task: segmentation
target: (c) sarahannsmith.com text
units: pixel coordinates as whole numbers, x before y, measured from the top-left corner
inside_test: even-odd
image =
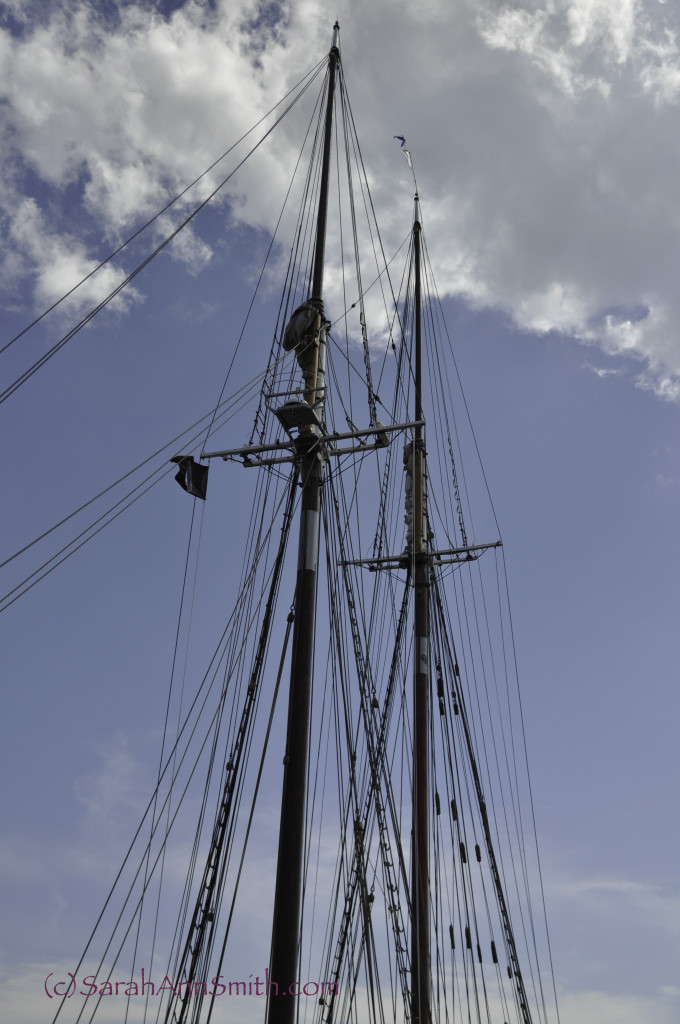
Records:
[[[277,982],[269,980],[269,972],[266,968],[264,981],[258,975],[253,979],[252,973],[246,981],[223,981],[224,975],[218,975],[209,982],[188,981],[174,982],[166,975],[159,984],[145,979],[145,969],[141,968],[141,983],[129,978],[124,981],[97,981],[96,975],[88,975],[80,981],[69,971],[65,977],[58,978],[52,971],[45,980],[44,989],[49,998],[70,998],[76,994],[87,997],[92,996],[160,996],[171,993],[176,996],[185,996],[188,989],[191,996],[200,994],[215,997],[226,995],[233,996],[254,996],[288,994],[310,996],[337,994],[338,987],[336,982],[293,982],[287,986],[280,986]]]

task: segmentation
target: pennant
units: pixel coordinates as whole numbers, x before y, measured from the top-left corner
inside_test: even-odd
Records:
[[[412,161],[410,151],[405,148],[405,137],[400,135],[396,135],[392,137],[400,141],[400,148],[407,161],[408,165],[412,171],[413,169]]]

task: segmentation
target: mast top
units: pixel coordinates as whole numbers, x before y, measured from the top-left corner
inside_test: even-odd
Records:
[[[340,28],[339,23],[336,19],[333,29],[332,49],[338,49],[339,45],[339,34]]]
[[[417,225],[419,229],[421,225],[420,200],[419,197],[419,193],[416,191],[414,198],[414,227]]]

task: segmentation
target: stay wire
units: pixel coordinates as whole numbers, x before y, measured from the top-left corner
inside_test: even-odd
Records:
[[[377,237],[381,253],[383,266],[387,266],[387,260],[381,235],[378,226],[378,219],[376,215],[372,194],[368,184],[368,177],[358,139],[358,135],[349,98],[349,94],[343,74],[342,79],[343,96],[346,101],[346,107],[348,119],[355,145],[355,150],[361,172],[362,192],[365,185],[371,212],[371,222],[375,225]],[[390,288],[395,315],[399,320],[398,305],[397,300],[393,290],[391,278],[388,273],[387,280]]]
[[[268,111],[245,133],[206,169],[129,237],[76,284],[4,345],[0,349],[0,355],[10,347],[76,291],[83,284],[113,259],[166,212],[208,174],[264,121],[298,88],[311,76],[318,72],[327,58],[323,58],[320,62],[305,75]]]
[[[177,228],[158,245],[138,266],[117,285],[112,292],[85,315],[80,321],[0,394],[0,404],[7,400],[61,349],[152,262],[173,240],[212,200],[270,135],[310,86],[312,79],[304,87],[274,123],[228,175],[220,183],[180,224]]]
[[[193,501],[192,508],[180,599],[175,636],[168,694],[166,704],[160,754],[158,768],[158,778],[162,770],[163,758],[167,736],[173,686],[180,636],[180,630],[189,570],[189,565],[196,509],[196,500]],[[137,923],[130,975],[131,982],[134,976],[142,924],[143,902],[140,906]],[[156,935],[156,928],[158,921],[158,903],[156,909],[156,919],[151,949],[151,962],[154,956]],[[150,851],[149,846],[145,860],[144,889],[146,888]],[[154,806],[152,810],[151,821],[152,829],[155,818],[158,795],[158,782],[157,784]],[[127,1024],[131,1003],[129,994],[126,1002],[124,1024]],[[159,888],[159,898],[164,864],[162,864]]]
[[[348,674],[347,655],[345,645],[343,641],[344,633],[342,626],[340,611],[338,572],[333,570],[329,560],[329,595],[331,603],[331,618],[335,625],[334,633],[338,651],[338,659],[341,666],[340,673],[341,688],[343,696],[344,719],[345,725],[344,731],[347,745],[352,783],[352,800],[347,799],[343,819],[364,820],[358,813],[359,801],[354,789],[354,772],[353,768],[355,744],[351,737],[352,731],[349,722],[350,717],[348,696],[345,680]],[[334,503],[336,514],[331,521],[337,530],[337,540],[343,550],[341,537],[343,529],[339,520],[339,504],[336,496]],[[373,969],[369,962],[372,952],[369,937],[369,945],[366,950],[367,954],[367,971],[372,974]],[[357,891],[356,886],[351,886],[351,906],[354,907]],[[364,665],[357,665],[358,678],[363,680],[365,669]],[[351,593],[348,591],[346,604],[352,608]],[[348,900],[347,884],[345,882],[345,908]],[[352,842],[348,845],[357,850],[355,835]],[[356,868],[349,868],[349,877],[351,878]],[[327,956],[331,956],[331,945],[329,941]],[[365,840],[369,833],[368,826],[365,831]],[[380,1012],[382,1017],[382,1004],[380,1004]],[[351,804],[355,806],[352,814]],[[328,935],[330,939],[334,929]],[[372,1016],[375,1016],[375,1004]],[[343,923],[347,920],[343,915]],[[345,572],[343,576],[346,584]],[[356,874],[357,881],[360,874]]]
[[[148,802],[138,826],[128,846],[127,852],[110,888],[103,906],[91,931],[83,952],[74,972],[76,975],[83,962],[130,858],[147,816],[153,805],[156,792],[168,771],[178,749],[183,736],[189,726],[192,714],[197,705],[216,661],[218,667],[224,656],[219,654],[225,639],[234,628],[233,622],[239,608],[235,608],[225,627],[200,685],[193,699],[164,766],[158,783]],[[172,775],[169,791],[159,814],[162,814],[176,781],[201,717],[205,708],[216,677],[216,670],[212,682],[208,687],[198,711],[195,723],[191,729],[176,773]],[[176,817],[200,758],[219,708],[219,704],[208,727],[208,731],[197,756],[189,779],[181,797],[177,810],[173,816],[171,827]],[[253,561],[248,583],[252,586],[260,560],[259,556]],[[53,1024],[60,1014],[67,996],[65,993],[53,1019]],[[279,502],[274,514],[276,516],[283,502],[283,497]],[[220,704],[226,695],[222,694]],[[260,556],[264,545],[260,548]],[[129,890],[126,905],[130,894]]]
[[[518,699],[525,764],[527,772],[534,842],[539,876],[543,915],[549,959],[554,1000],[558,1024],[560,1021],[559,1006],[557,997],[556,984],[549,928],[548,927],[547,912],[541,862],[539,854],[538,839],[533,796],[533,790],[528,770],[528,751],[523,709],[519,687],[519,672],[513,622],[510,608],[508,576],[504,553],[501,549],[501,554],[506,593],[506,604],[510,626],[511,646]]]
[[[559,1010],[556,994],[556,986],[549,933],[547,926],[547,916],[540,858],[538,853],[537,832],[531,781],[528,771],[528,752],[521,697],[517,683],[518,704],[519,708],[522,739],[524,747],[524,758],[528,783],[532,826],[542,904],[555,1005],[559,1021]],[[472,425],[468,407],[453,349],[452,343],[443,313],[442,306],[433,277],[431,277],[433,292],[436,296],[454,367],[484,482],[499,537],[501,533],[475,433]],[[508,600],[506,605],[510,619],[510,627],[512,650],[515,661],[515,679],[518,680],[515,642]],[[543,991],[541,974],[539,970],[538,979],[543,1015],[547,1021],[547,1010]],[[529,904],[529,924],[532,935],[534,950],[537,951],[532,912]],[[522,872],[525,879],[525,888],[529,885],[526,876],[526,853],[521,853]],[[505,574],[506,594],[508,586],[504,552],[501,552]],[[431,276],[432,271],[428,253],[428,266]]]
[[[86,527],[59,550],[0,599],[0,613],[4,611],[41,581],[66,560],[134,504],[175,468],[163,464],[154,470],[122,498]],[[249,399],[247,396],[239,399],[240,405],[225,408],[219,418],[228,420],[234,417]],[[203,435],[203,429],[189,439],[188,444],[194,444]],[[114,510],[129,498],[132,499],[114,514]],[[44,537],[62,524],[60,523],[45,532]],[[136,469],[124,475],[118,482],[133,474]],[[63,523],[78,513],[79,509],[69,515]],[[98,499],[94,498],[81,507],[84,508]],[[146,464],[156,456],[151,456],[139,466]],[[117,484],[112,484],[101,493],[103,494]],[[40,537],[26,547],[30,547],[42,538]],[[149,486],[141,490],[150,480]],[[58,557],[65,552],[63,559]],[[175,442],[171,441],[164,448]],[[82,542],[77,544],[78,539]],[[101,523],[99,528],[95,529]]]
[[[457,689],[461,712],[453,719],[459,732],[459,744],[453,744],[454,758],[458,766],[458,747],[469,750],[469,760],[463,762],[463,773],[468,803],[471,813],[478,800],[472,798],[468,768],[475,772],[473,759],[477,761],[474,738],[474,723],[469,720],[463,695],[461,675]],[[437,611],[441,621],[441,633],[443,646],[447,654],[447,659],[450,664],[457,663],[457,655],[450,639],[453,635],[449,616],[445,611],[445,605],[441,593],[437,588],[436,595]],[[496,845],[498,849],[496,856],[505,893],[509,892],[505,878],[505,870],[498,840],[499,836],[493,787],[489,787],[485,800],[486,805],[491,808],[496,834]],[[510,845],[510,857],[515,888],[519,901],[519,912],[526,949],[529,950],[523,911],[519,891],[513,849]],[[503,937],[506,948],[510,948],[508,942],[512,943],[513,953],[517,955],[516,941],[513,927],[511,939],[503,926]],[[508,838],[510,834],[503,792],[501,787],[501,799]],[[458,828],[465,833],[465,819],[459,813]],[[529,958],[530,975],[535,988],[532,962]],[[513,989],[513,995],[516,1001],[520,995]],[[466,723],[472,726],[472,730],[466,729]],[[518,844],[522,843],[521,837],[518,833]],[[457,775],[460,780],[460,773],[457,769]],[[474,664],[471,671],[474,676]],[[511,962],[513,957],[508,953]],[[467,845],[467,839],[464,834],[464,838]]]
[[[0,613],[3,612],[45,578],[54,570],[126,511],[174,469],[163,464],[155,469],[138,484],[92,523],[84,529],[22,581],[0,598]],[[65,552],[64,557],[58,558]],[[124,504],[128,498],[132,499]],[[118,511],[112,514],[117,507]]]
[[[216,414],[220,404],[250,317],[278,232],[297,174],[310,130],[323,93],[322,89],[311,116],[284,199],[274,230],[271,237],[248,309],[233,353],[215,410]],[[206,443],[211,432],[212,426],[211,422],[206,438]],[[323,65],[323,60],[317,67]]]
[[[275,709],[284,666],[292,623],[290,619],[287,623],[283,646],[273,694],[271,708],[263,744],[261,757],[248,819],[242,852],[234,887],[234,891],[225,933],[225,938],[218,964],[218,973],[221,968],[226,950],[226,942],[229,932],[233,915],[236,897],[244,864],[246,851],[254,814],[273,722]],[[207,1020],[208,1024],[212,1018],[215,994],[212,994]],[[294,601],[290,609],[294,609]]]
[[[182,677],[182,681],[177,714],[177,729],[180,729],[187,669],[189,644],[193,615],[204,519],[205,515],[205,505],[202,505],[200,527],[194,566],[193,580]],[[161,900],[165,869],[165,851],[169,836],[170,816],[171,806],[169,801],[166,813],[166,828],[163,843],[164,852],[160,867],[152,936],[149,969],[152,974],[161,908]],[[172,690],[174,682],[180,628],[183,616],[185,587],[183,586],[178,619],[177,634],[173,656],[163,741],[159,761],[159,787],[165,747],[165,742]],[[146,1022],[149,1002],[148,992],[144,1008],[144,1022]],[[191,542],[190,535],[187,556],[187,565]],[[176,761],[176,754],[173,760],[173,772]],[[152,816],[152,830],[155,813],[155,808]],[[194,500],[194,511],[196,505]]]
[[[217,709],[214,713],[209,723],[207,731],[196,756],[188,778],[180,797],[177,808],[166,831],[166,836],[156,857],[153,864],[150,875],[149,880],[143,889],[140,897],[133,911],[132,917],[118,948],[117,954],[107,976],[107,981],[109,980],[121,954],[128,935],[130,931],[135,918],[143,899],[147,888],[155,871],[159,861],[164,853],[166,841],[177,817],[201,758],[211,733],[213,734],[213,757],[214,755],[214,744],[216,736],[215,724],[222,714],[224,709],[226,698],[228,683],[237,670],[234,670],[230,675],[221,694]],[[103,965],[106,954],[111,945],[126,908],[128,902],[132,896],[133,888],[141,870],[141,863],[137,870],[130,886],[122,908],[115,923],[114,928],[97,970],[96,975]],[[162,814],[168,802],[173,791],[173,787],[179,774],[179,768],[171,782],[170,789],[161,809]],[[101,990],[100,995],[92,1014],[90,1021],[93,1019],[102,997]],[[181,766],[188,752],[189,748],[187,744],[180,763]],[[198,724],[198,719],[189,738],[189,743],[196,731]],[[256,616],[263,599],[264,594],[262,594],[258,603],[255,614]],[[79,1021],[86,1007],[86,1003],[84,1003],[76,1022]],[[153,831],[147,846],[149,848],[153,838]],[[55,1016],[54,1021],[55,1021],[61,1008],[61,1004]],[[250,623],[251,628],[254,622],[254,616]],[[175,752],[176,744],[170,756]],[[248,633],[249,629],[246,629],[246,640]],[[217,674],[215,673],[213,680],[213,684]],[[145,814],[145,818],[148,811],[148,805]],[[221,640],[218,646],[218,651],[221,644]],[[203,708],[207,702],[204,700]],[[220,661],[223,659],[224,655],[222,655]],[[136,835],[140,832],[138,828]],[[245,638],[241,646],[245,643]]]
[[[524,855],[522,855],[522,862],[523,872],[525,872],[525,868]],[[533,918],[529,914],[529,924],[532,924],[532,932],[533,930]],[[545,1000],[542,995],[542,999],[545,1013]],[[534,936],[534,944],[536,949],[536,939]],[[477,616],[476,609],[475,611],[475,621]],[[454,359],[454,364],[456,368],[455,357]],[[539,983],[541,986],[541,981],[539,977]],[[451,339],[449,338],[450,346],[451,344]],[[484,482],[486,482],[485,475],[484,476]],[[483,465],[481,468],[483,474]],[[488,493],[488,488],[486,483],[487,491]],[[482,601],[483,599],[483,591],[482,593]],[[459,384],[460,382],[460,375],[459,377]],[[467,403],[466,405],[466,412],[467,410]],[[457,367],[456,369],[457,373],[458,373]],[[475,446],[476,444],[476,438],[475,440]],[[491,500],[491,494],[490,496],[490,502]],[[493,510],[493,503],[492,508]],[[497,525],[498,527],[498,520]],[[478,624],[477,629],[478,631]],[[526,878],[525,883],[526,885]],[[445,321],[444,324],[445,327]],[[469,413],[468,416],[469,419]]]
[[[434,277],[432,283],[434,293],[441,312],[441,318],[448,344],[467,419],[469,425],[485,487],[498,533],[499,537],[502,536],[485,470],[475,432],[473,427],[469,409],[453,348],[453,344],[443,312],[443,306]],[[429,254],[425,245],[427,257],[429,265]]]
[[[188,433],[214,414],[214,410],[211,410],[134,467],[87,501],[0,563],[0,568],[4,567],[95,502],[107,493],[183,438]],[[239,396],[260,382],[265,373],[263,372],[253,378],[222,402],[220,406],[223,410]]]
[[[280,345],[280,336],[290,314],[291,306],[295,305],[293,298],[299,285],[301,267],[307,267],[310,257],[309,248],[305,259],[305,235],[309,235],[309,245],[311,245],[311,233],[310,229],[312,209],[310,199],[314,170],[321,137],[321,120],[320,113],[325,89],[321,89],[317,98],[298,157],[299,163],[314,123],[316,128],[312,141],[310,159],[302,190],[302,196],[285,274],[284,283],[271,344],[265,380],[250,437],[250,444],[258,435],[260,444],[265,442],[267,418],[263,411],[266,390],[273,391],[293,387],[292,369],[287,375],[288,379],[285,384],[283,373],[275,373],[282,358],[275,359],[275,353]],[[258,434],[258,422],[261,426]]]
[[[234,834],[243,792],[254,727],[262,689],[261,685],[281,581],[281,574],[289,536],[295,499],[296,469],[290,475],[286,505],[278,548],[271,576],[267,601],[259,631],[257,644],[248,671],[249,685],[240,714],[237,733],[224,749],[229,751],[229,764],[223,764],[222,771],[225,781],[222,785],[222,796],[215,817],[210,850],[203,877],[205,881],[209,871],[218,872],[216,884],[213,880],[211,901],[216,913],[221,904],[228,870],[230,865]],[[197,918],[195,910],[191,928],[187,933],[181,962],[176,960],[174,976],[188,977],[190,983],[201,976],[201,964],[195,965],[196,973],[187,973],[186,965],[189,954],[196,955],[190,943],[197,940],[192,931]],[[217,926],[216,922],[211,929],[202,951],[202,959],[206,972],[212,952]],[[214,844],[224,806],[226,820],[219,855]],[[229,932],[229,923],[224,937],[223,956]],[[209,780],[204,791],[204,801],[208,797]],[[250,684],[255,686],[256,697],[251,696]],[[202,886],[199,900],[206,890]],[[239,694],[233,706],[242,699]],[[237,885],[232,898],[236,898]],[[289,622],[286,637],[290,628]]]

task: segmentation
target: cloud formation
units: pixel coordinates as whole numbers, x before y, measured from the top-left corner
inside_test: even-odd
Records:
[[[391,136],[405,133],[417,170],[430,249],[440,289],[475,306],[501,309],[522,329],[539,334],[555,331],[640,363],[637,382],[667,399],[680,400],[680,305],[676,284],[680,208],[677,197],[680,84],[679,18],[676,8],[648,0],[454,0],[431,0],[418,6],[380,0],[360,12],[340,3],[344,63],[368,165],[373,170],[376,208],[385,215],[387,246],[398,246],[410,213],[410,174]],[[48,14],[26,15],[0,34],[0,89],[4,98],[2,215],[11,243],[3,256],[6,281],[30,271],[37,305],[53,300],[92,257],[75,238],[72,220],[114,243],[213,160],[227,142],[237,138],[327,50],[331,28],[326,8],[316,0],[277,4],[191,0],[165,17],[151,3],[120,4],[115,19],[94,13],[91,4],[52,4]],[[283,133],[231,191],[233,209],[240,220],[257,227],[272,227],[295,154],[294,141]],[[196,237],[185,245],[184,255],[196,272],[212,257],[206,241]],[[32,201],[37,207],[28,244],[20,233]],[[62,245],[62,270],[54,270]]]
[[[563,1024],[671,1024],[676,1019],[677,1007],[666,993],[660,993],[660,998],[654,997],[649,998],[637,997],[628,993],[621,994],[593,991],[585,991],[564,996],[560,1003],[560,1014]]]

